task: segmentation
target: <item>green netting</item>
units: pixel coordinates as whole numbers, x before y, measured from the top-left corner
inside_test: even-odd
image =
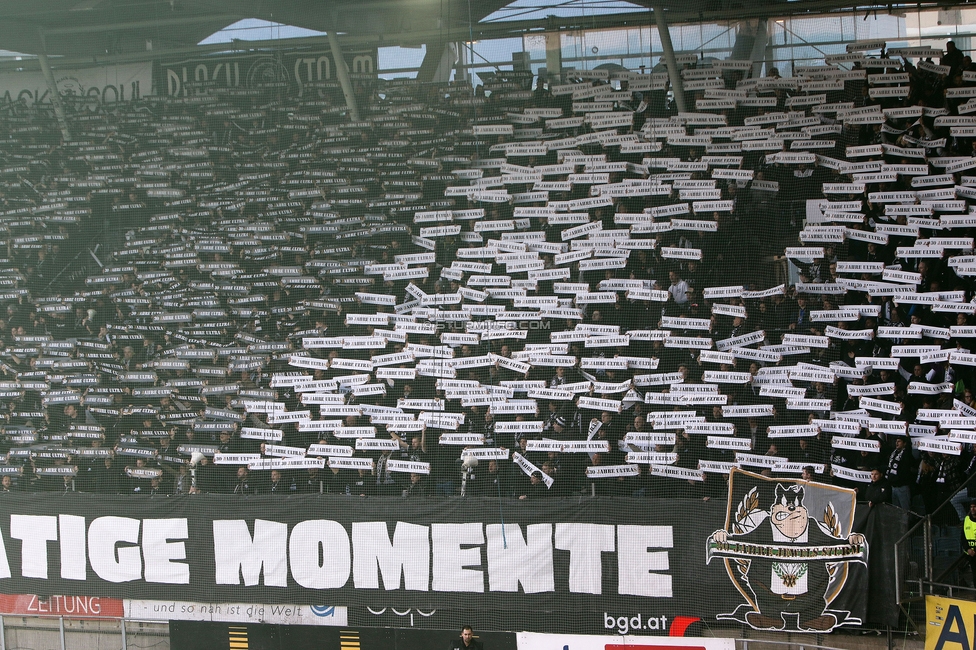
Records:
[[[3,275],[3,485],[13,491],[179,497],[180,506],[218,518],[274,510],[274,498],[306,496],[301,507],[346,516],[369,496],[368,516],[393,513],[404,499],[423,499],[421,523],[507,517],[529,530],[520,501],[550,501],[564,521],[573,503],[600,525],[657,525],[653,516],[626,517],[622,511],[655,507],[668,522],[675,503],[702,518],[680,532],[699,545],[721,522],[733,465],[789,481],[801,478],[858,489],[864,501],[888,500],[921,513],[954,494],[969,469],[976,417],[972,404],[972,216],[973,74],[961,54],[920,51],[878,53],[879,45],[791,69],[797,77],[752,77],[752,61],[679,56],[683,89],[676,92],[666,71],[591,70],[536,77],[526,70],[480,71],[480,86],[378,80],[368,51],[350,53],[355,120],[324,53],[303,51],[158,63],[155,85],[163,94],[114,105],[66,95],[67,143],[49,105],[8,100],[2,108],[3,212],[8,248]],[[494,629],[507,629],[513,605],[480,600]],[[93,513],[128,507],[122,498],[70,500]],[[889,477],[874,484],[871,469]]]

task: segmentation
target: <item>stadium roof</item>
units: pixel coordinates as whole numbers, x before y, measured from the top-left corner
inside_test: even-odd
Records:
[[[257,18],[320,31],[336,30],[350,34],[395,34],[414,31],[429,31],[431,27],[449,27],[443,23],[451,17],[468,24],[467,2],[431,0],[222,0],[4,0],[0,23],[0,47],[8,50],[34,54],[47,49],[47,54],[73,56],[120,54],[146,50],[149,41],[153,50],[168,50],[192,47],[211,34],[241,19]],[[471,3],[475,22],[506,4],[509,0],[477,0]]]
[[[365,40],[377,45],[418,44],[423,42],[493,37],[520,30],[610,26],[616,24],[648,24],[648,12],[600,14],[601,1],[588,2],[593,11],[583,19],[578,17],[480,22],[509,4],[511,0],[265,0],[4,0],[0,25],[0,49],[29,54],[43,53],[93,62],[124,58],[147,58],[161,52],[188,51],[214,32],[249,17],[324,32],[335,29],[348,39]],[[675,20],[718,20],[875,6],[889,10],[893,5],[873,0],[631,0],[634,5],[645,8],[660,5]],[[538,0],[534,16],[553,0]],[[930,0],[922,5],[938,4],[937,0]]]

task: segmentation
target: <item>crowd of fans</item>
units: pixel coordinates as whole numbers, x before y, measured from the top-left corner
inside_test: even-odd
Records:
[[[484,85],[358,82],[359,121],[351,121],[336,87],[294,100],[276,84],[245,89],[199,84],[186,95],[102,106],[66,97],[73,140],[63,143],[52,110],[15,101],[0,107],[0,216],[9,250],[0,270],[2,452],[0,489],[155,494],[219,493],[419,496],[482,495],[529,499],[579,495],[723,497],[730,467],[857,487],[862,499],[925,512],[955,493],[976,467],[976,429],[972,231],[976,195],[976,78],[971,61],[950,44],[947,52],[853,52],[783,79],[775,69],[755,80],[741,61],[684,67],[686,112],[677,112],[666,73],[567,72],[559,82],[512,71],[483,76]],[[101,267],[75,290],[63,284],[94,232]]]

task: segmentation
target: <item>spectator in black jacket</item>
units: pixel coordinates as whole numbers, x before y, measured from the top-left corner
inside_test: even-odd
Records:
[[[946,53],[940,58],[940,64],[952,68],[949,77],[954,76],[954,70],[962,66],[964,58],[963,53],[958,49],[953,41],[948,41],[946,44]]]
[[[541,471],[534,471],[530,477],[530,481],[522,492],[524,492],[517,497],[521,500],[537,500],[547,497],[547,489],[544,483]]]
[[[257,493],[256,486],[251,484],[248,467],[242,466],[237,469],[237,482],[233,490],[234,494],[245,495],[252,495]]]
[[[883,503],[891,503],[892,499],[891,487],[881,469],[875,468],[870,471],[871,481],[868,485],[858,488],[858,500],[868,502],[869,507],[874,507]]]
[[[401,492],[404,497],[424,497],[429,496],[429,488],[426,482],[426,476],[418,473],[411,473],[408,486]]]
[[[917,465],[907,443],[907,438],[903,436],[896,436],[894,442],[895,448],[888,457],[887,466],[885,473],[887,479],[891,487],[891,500],[893,504],[905,510],[911,510],[912,486],[915,482],[917,474]]]
[[[94,488],[95,492],[105,494],[117,494],[120,490],[122,475],[120,470],[114,466],[114,459],[110,457],[104,459],[102,468],[97,472],[94,482]]]

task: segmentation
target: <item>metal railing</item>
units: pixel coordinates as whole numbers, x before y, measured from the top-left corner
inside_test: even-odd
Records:
[[[936,524],[946,512],[946,508],[953,508],[952,499],[961,491],[976,485],[976,474],[973,474],[932,512],[928,513],[913,525],[894,545],[895,559],[896,602],[911,622],[910,610],[912,605],[923,602],[926,595],[943,595],[954,596],[958,591],[970,598],[976,597],[976,588],[949,581],[955,572],[966,563],[965,556],[961,554],[945,567],[937,572],[936,561],[936,537],[934,529],[941,527]],[[948,539],[942,534],[938,540]]]
[[[840,648],[803,642],[789,641],[782,641],[762,639],[737,638],[735,640],[736,650],[756,650],[756,646],[775,646],[781,650],[846,650]]]
[[[82,647],[88,650],[126,650],[130,648],[155,648],[159,650],[169,650],[169,634],[168,623],[156,621],[149,622],[121,619],[110,619],[88,620],[52,616],[40,617],[7,616],[0,616],[0,650],[44,648],[54,648],[58,650],[74,650]]]
[[[783,641],[764,639],[736,638],[735,641],[736,650],[759,650],[759,646],[773,646],[777,650],[850,650],[841,648],[802,641]],[[893,636],[890,627],[887,631],[887,646],[889,650],[893,649]],[[820,639],[821,635],[809,636],[811,641]]]

